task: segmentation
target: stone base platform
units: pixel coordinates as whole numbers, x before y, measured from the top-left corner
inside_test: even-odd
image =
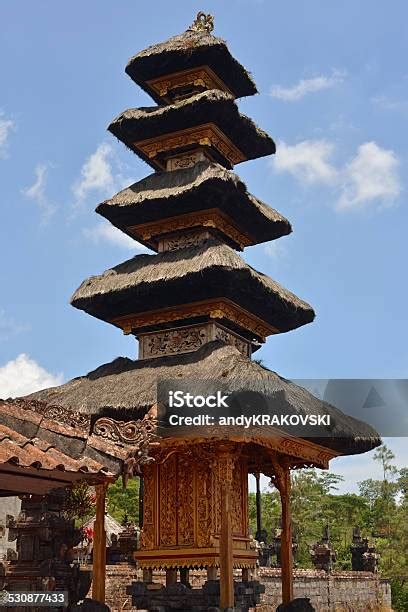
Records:
[[[324,571],[308,570],[295,570],[294,589],[294,597],[309,597],[317,612],[391,612],[391,589],[388,581],[380,579],[378,575],[364,572],[334,572],[328,576]],[[132,597],[126,593],[127,587],[133,582],[142,579],[142,572],[131,565],[107,565],[106,601],[112,612],[137,611],[132,605]],[[276,608],[281,602],[280,592],[281,588],[280,569],[258,568],[256,579],[265,586],[265,592],[261,597],[261,602],[255,608],[256,612],[275,612]],[[206,580],[205,572],[198,570],[190,570],[189,583],[195,588],[201,587]],[[154,575],[154,582],[165,583],[165,574],[157,571]],[[240,580],[240,572],[238,571],[235,579]]]

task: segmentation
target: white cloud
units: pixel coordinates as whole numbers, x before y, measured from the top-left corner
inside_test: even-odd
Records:
[[[129,182],[127,178],[122,175],[119,161],[112,147],[107,143],[103,143],[99,145],[94,153],[90,155],[81,168],[80,177],[74,184],[72,188],[76,201],[77,205],[84,201],[91,193],[96,192],[107,196],[111,196],[115,190],[121,189]]]
[[[375,96],[370,99],[371,103],[386,111],[408,113],[408,101],[401,99],[394,99],[384,95]]]
[[[0,309],[0,342],[8,340],[10,337],[28,330],[29,326],[18,322],[12,317],[7,315],[4,309]]]
[[[2,111],[0,111],[0,158],[6,158],[8,151],[8,146],[10,133],[15,129],[15,125],[14,121],[6,117]]]
[[[277,150],[277,154],[272,161],[273,166],[279,173],[288,172],[293,175],[296,179],[310,184],[317,183],[322,183],[331,184],[337,179],[337,171],[330,161],[335,145],[326,140],[306,140],[294,145],[288,145],[284,142],[280,142]]]
[[[308,79],[302,79],[295,85],[291,87],[283,87],[279,85],[273,85],[270,91],[270,95],[274,98],[285,101],[296,101],[311,93],[315,93],[322,90],[330,89],[340,83],[344,80],[345,73],[335,70],[333,70],[331,75],[327,76],[322,75]]]
[[[10,397],[15,397],[22,396],[49,387],[55,386],[61,384],[64,380],[62,374],[54,375],[48,372],[26,354],[22,353],[15,359],[10,361],[0,368],[0,398],[6,399]]]
[[[148,252],[148,249],[143,245],[133,239],[109,223],[103,221],[91,228],[85,228],[81,231],[85,237],[96,244],[103,243],[108,243],[112,245],[131,250],[135,250],[141,252]]]
[[[344,168],[344,182],[342,186],[342,192],[337,203],[338,209],[350,209],[360,208],[376,202],[384,206],[391,205],[398,198],[402,189],[398,172],[399,162],[394,152],[390,150],[383,149],[374,142],[368,142],[359,146],[356,156]]]
[[[49,165],[44,163],[42,163],[37,165],[34,172],[35,174],[35,181],[31,186],[23,189],[22,191],[25,196],[36,202],[43,216],[43,221],[47,221],[56,211],[56,206],[50,202],[46,193]]]
[[[400,163],[395,153],[391,150],[384,149],[374,142],[367,142],[359,146],[355,155],[350,161],[343,166],[336,167],[331,160],[335,149],[334,144],[326,140],[306,140],[294,145],[288,145],[282,141],[278,147],[277,154],[271,162],[275,170],[280,173],[288,172],[300,182],[305,184],[326,185],[332,187],[336,194],[333,199],[337,210],[354,210],[370,206],[380,208],[392,205],[401,194],[402,186],[399,174],[399,167]]]

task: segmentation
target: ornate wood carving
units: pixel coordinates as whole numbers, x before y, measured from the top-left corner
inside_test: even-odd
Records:
[[[247,471],[245,457],[241,457],[239,450],[235,444],[211,442],[199,444],[191,444],[158,449],[155,455],[156,461],[153,465],[144,468],[145,486],[145,502],[144,521],[141,540],[143,549],[136,554],[142,567],[202,567],[219,564],[221,520],[221,490],[227,482],[230,489],[232,501],[233,547],[234,567],[253,567],[255,563],[255,556],[249,545],[250,541],[247,532]],[[156,525],[156,544],[154,544],[154,525]],[[153,518],[156,509],[158,519]]]
[[[195,351],[209,341],[205,324],[187,327],[171,329],[139,336],[139,358],[142,359],[189,352]]]
[[[24,410],[28,410],[42,415],[47,419],[52,420],[57,422],[80,430],[88,435],[91,421],[91,416],[71,410],[65,407],[51,405],[45,402],[32,399],[22,399],[18,398],[13,400],[13,404],[19,406]]]
[[[175,328],[154,332],[139,335],[139,358],[142,359],[152,358],[195,351],[206,343],[217,339],[227,344],[235,346],[243,355],[250,356],[251,352],[251,347],[250,342],[222,326],[215,323],[205,323],[188,326]]]
[[[177,250],[181,248],[187,248],[200,245],[212,236],[211,231],[199,228],[197,229],[183,231],[164,236],[159,238],[158,247],[159,252],[170,251]]]
[[[178,503],[177,494],[177,455],[173,455],[159,466],[159,545],[164,547],[177,545],[177,507]],[[183,508],[183,512],[188,509]]]
[[[159,156],[198,145],[215,149],[228,163],[231,167],[236,164],[245,161],[246,157],[222,131],[213,123],[208,123],[197,126],[147,139],[140,141],[133,142],[132,146],[150,159],[153,164],[159,169],[165,169],[165,162],[162,161]]]
[[[177,544],[180,546],[193,546],[196,540],[195,533],[195,490],[196,488],[195,475],[192,471],[191,458],[184,455],[178,455],[177,485]]]
[[[191,95],[196,92],[212,89],[218,89],[233,95],[226,85],[214,72],[209,66],[204,65],[199,67],[173,73],[147,81],[146,84],[154,93],[162,98],[166,103],[172,103],[175,98],[179,98],[178,93],[188,88]]]
[[[147,550],[154,549],[157,537],[156,518],[157,488],[157,473],[158,469],[156,464],[151,464],[143,467],[144,491],[143,518],[143,527],[141,531],[141,547]]]
[[[166,170],[169,171],[191,167],[197,163],[201,161],[211,160],[211,157],[207,155],[206,151],[202,147],[177,155],[166,158]]]
[[[244,330],[253,334],[258,339],[264,342],[266,336],[276,333],[280,333],[279,330],[271,326],[259,318],[228,299],[224,298],[213,299],[156,310],[117,317],[111,320],[111,323],[121,328],[125,334],[133,333],[137,334],[138,329],[152,325],[162,324],[194,317],[204,316],[208,316],[213,319],[226,319],[231,321]]]
[[[216,208],[210,208],[210,209],[188,213],[159,220],[154,222],[127,227],[128,231],[138,239],[148,243],[156,249],[159,236],[197,227],[216,229],[235,243],[241,250],[247,246],[254,244],[254,240],[245,232],[236,226],[232,220],[223,212]]]
[[[124,461],[123,479],[125,484],[130,477],[141,474],[141,470],[142,466],[152,462],[153,458],[151,454],[152,449],[158,446],[156,431],[157,427],[157,414],[156,407],[153,407],[145,416],[144,418],[136,421],[119,421],[106,417],[99,418],[95,423],[93,429],[93,435],[101,437],[121,445],[128,446],[128,451]]]

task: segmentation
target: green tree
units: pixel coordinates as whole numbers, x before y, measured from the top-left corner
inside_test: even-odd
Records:
[[[107,496],[107,508],[110,515],[122,524],[126,514],[129,521],[138,523],[139,519],[139,478],[130,479],[127,484],[126,488],[123,487],[122,478],[119,478],[117,481],[108,487]]]

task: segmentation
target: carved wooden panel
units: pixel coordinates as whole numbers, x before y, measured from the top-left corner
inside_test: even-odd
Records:
[[[181,232],[168,236],[160,237],[158,241],[158,251],[160,252],[177,250],[183,248],[187,248],[200,245],[212,236],[210,231],[198,228],[196,230]]]
[[[143,472],[144,484],[143,511],[143,528],[141,532],[141,547],[144,549],[153,549],[155,546],[157,538],[156,517],[155,507],[157,500],[157,465],[145,465]]]
[[[195,542],[195,471],[194,462],[190,456],[180,455],[178,457],[177,486],[177,544],[180,546],[193,546]]]
[[[159,466],[159,546],[175,546],[177,543],[177,478],[177,455],[174,454]]]
[[[211,160],[211,157],[207,155],[205,150],[201,148],[198,148],[191,151],[174,156],[166,158],[166,170],[169,171],[191,167],[201,161]]]
[[[227,344],[235,346],[244,356],[251,356],[251,346],[250,342],[220,325],[215,323],[210,322],[196,325],[186,326],[154,332],[139,335],[139,359],[145,359],[190,352],[197,350],[206,343],[216,340],[219,340]]]

